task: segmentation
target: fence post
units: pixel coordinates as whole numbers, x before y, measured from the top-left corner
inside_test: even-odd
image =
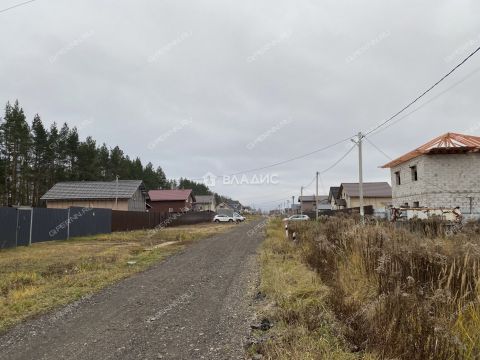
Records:
[[[69,240],[70,232],[70,208],[69,206],[67,213],[67,240]]]
[[[19,211],[20,210],[16,209],[17,218],[15,236],[16,240],[15,238],[15,247],[18,247],[18,239],[19,223]]]
[[[29,247],[32,243],[32,235],[33,219],[34,210],[35,209],[31,208],[31,212],[30,225],[29,242]]]

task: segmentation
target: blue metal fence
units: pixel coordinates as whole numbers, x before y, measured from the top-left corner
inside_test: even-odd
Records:
[[[33,243],[55,240],[65,240],[73,237],[86,236],[104,233],[111,233],[111,223],[112,213],[110,209],[75,208],[65,209],[27,208],[0,208],[0,249],[29,245]]]
[[[4,249],[19,246],[25,246],[35,243],[56,240],[65,240],[69,238],[110,233],[116,231],[125,231],[154,228],[160,225],[163,227],[185,225],[211,221],[215,213],[211,212],[191,212],[175,214],[162,214],[158,213],[115,211],[107,209],[72,207],[68,209],[24,208],[0,208],[0,249]]]
[[[12,208],[0,208],[0,249],[3,248],[16,247],[17,223],[17,210]]]

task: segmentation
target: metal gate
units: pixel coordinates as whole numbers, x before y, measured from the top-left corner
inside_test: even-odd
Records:
[[[33,209],[18,209],[17,216],[17,246],[27,246],[31,244],[32,229],[33,213]]]

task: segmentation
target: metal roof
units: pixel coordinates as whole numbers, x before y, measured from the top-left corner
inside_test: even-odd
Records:
[[[300,196],[298,197],[298,201],[307,202],[313,202],[315,201],[315,197],[314,195],[308,196]],[[328,196],[323,195],[319,195],[318,197],[318,201],[321,202],[328,202]]]
[[[149,196],[151,201],[183,201],[188,199],[191,194],[194,199],[191,189],[179,189],[177,190],[149,190]]]
[[[332,198],[337,198],[339,193],[340,187],[330,187],[328,198],[328,199],[330,202]]]
[[[363,193],[364,197],[377,198],[387,198],[392,196],[392,190],[390,185],[386,182],[364,182],[363,185]],[[342,188],[348,196],[353,197],[359,197],[359,183],[341,183],[339,194],[343,193],[342,192]]]
[[[130,199],[139,188],[145,192],[145,188],[141,180],[118,180],[118,187],[116,181],[106,182],[91,181],[71,182],[60,182],[56,184],[46,193],[40,198],[43,200],[56,200],[107,199],[113,199],[117,198],[122,199]]]
[[[382,168],[391,168],[425,154],[455,153],[476,152],[480,152],[480,137],[455,133],[446,133],[432,140],[412,151],[382,166]]]

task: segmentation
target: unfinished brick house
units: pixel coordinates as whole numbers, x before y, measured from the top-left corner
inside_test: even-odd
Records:
[[[414,150],[382,166],[391,170],[393,197],[393,206],[399,207],[454,208],[459,206],[463,214],[480,215],[480,137],[451,133],[447,133],[436,138]]]

